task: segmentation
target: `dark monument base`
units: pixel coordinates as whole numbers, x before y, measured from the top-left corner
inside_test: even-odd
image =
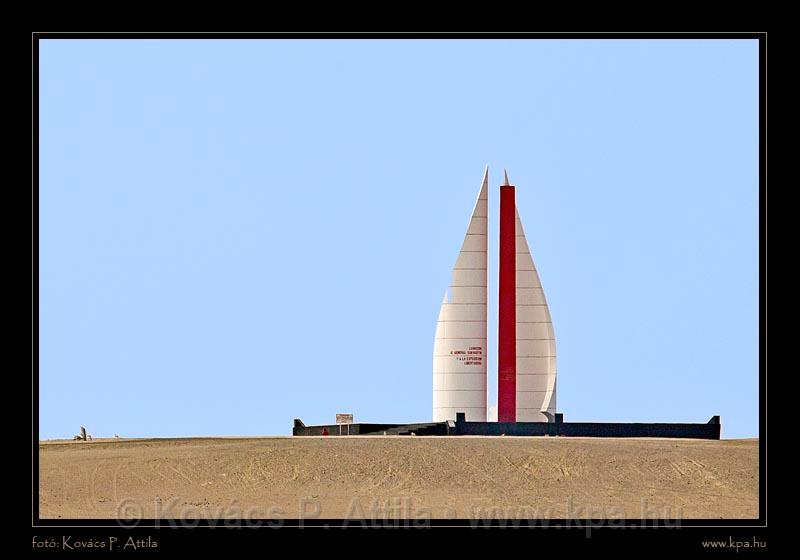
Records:
[[[466,422],[464,413],[457,413],[455,422],[398,424],[355,423],[347,425],[340,424],[307,426],[299,419],[294,419],[293,436],[398,435],[432,436],[441,435],[521,436],[601,437],[628,437],[720,439],[721,429],[720,416],[713,416],[708,423],[648,423],[564,422],[562,413],[555,414],[555,422]]]

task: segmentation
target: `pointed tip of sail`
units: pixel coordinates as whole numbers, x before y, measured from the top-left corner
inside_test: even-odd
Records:
[[[488,164],[485,169],[479,192],[479,198],[485,197],[488,191],[489,169]]]
[[[508,176],[507,171],[504,167],[504,182],[502,186],[511,186]]]
[[[488,165],[485,168],[485,169],[478,195],[478,201],[488,198],[488,174],[489,170]]]

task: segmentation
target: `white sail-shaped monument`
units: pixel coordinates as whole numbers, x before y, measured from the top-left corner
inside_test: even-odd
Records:
[[[460,252],[452,272],[452,280],[441,305],[436,330],[433,357],[433,421],[455,420],[456,412],[465,412],[467,421],[486,422],[487,396],[487,264],[488,232],[488,167],[484,175],[480,190]]]
[[[550,313],[539,277],[535,267],[518,212],[515,207],[516,286],[516,422],[553,422],[556,409],[556,352],[554,331]]]

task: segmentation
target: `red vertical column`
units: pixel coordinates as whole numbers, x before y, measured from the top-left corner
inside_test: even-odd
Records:
[[[500,225],[499,272],[498,371],[498,422],[516,422],[516,244],[515,211],[515,188],[509,184],[500,187]]]

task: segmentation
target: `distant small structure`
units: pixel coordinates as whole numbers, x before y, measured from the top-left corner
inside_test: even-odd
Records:
[[[81,425],[80,429],[80,433],[74,436],[72,440],[83,441],[91,441],[93,437],[89,434],[88,434],[85,427]]]

